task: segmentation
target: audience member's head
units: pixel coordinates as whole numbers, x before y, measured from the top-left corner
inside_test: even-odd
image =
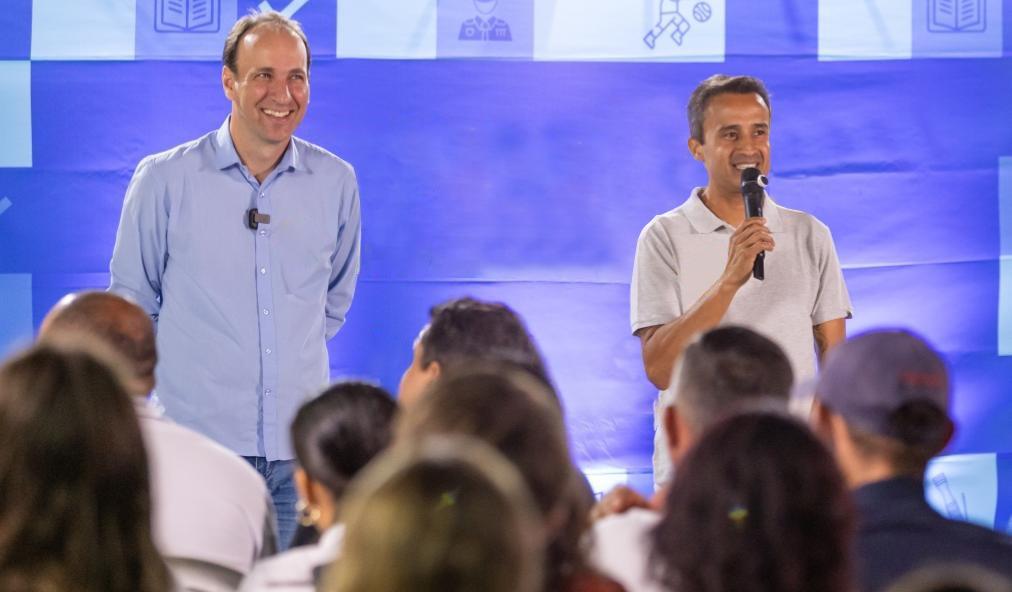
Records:
[[[402,404],[410,405],[419,399],[428,387],[441,375],[472,363],[485,361],[511,363],[517,365],[548,384],[551,382],[544,362],[532,338],[520,317],[505,304],[482,301],[467,297],[448,301],[430,309],[430,321],[421,331],[414,344],[412,362],[405,372],[399,386],[398,397]]]
[[[145,450],[132,403],[114,372],[90,353],[43,344],[7,361],[0,369],[0,589],[7,591],[74,590],[84,592],[160,592],[170,589],[170,575],[151,540],[149,486]]]
[[[962,563],[945,563],[931,566],[917,570],[901,578],[888,588],[888,592],[1012,592],[1012,581],[1000,574],[976,565]]]
[[[548,568],[549,589],[556,589],[551,585],[584,565],[581,539],[588,525],[587,517],[592,501],[584,495],[585,487],[571,460],[561,412],[549,388],[539,380],[518,369],[496,365],[480,364],[442,377],[423,398],[405,412],[396,437],[397,443],[416,442],[435,435],[465,435],[479,438],[492,445],[518,468],[525,480],[544,518],[549,539]]]
[[[655,573],[666,589],[691,592],[850,592],[850,551],[852,531],[852,510],[845,485],[830,453],[805,426],[782,413],[750,411],[727,417],[709,428],[687,454],[669,493],[666,513],[652,534],[654,547],[650,561],[657,567]]]
[[[856,336],[837,346],[829,355],[816,387],[813,419],[818,430],[831,445],[851,487],[900,475],[921,478],[929,460],[944,449],[955,429],[948,413],[950,386],[946,364],[938,353],[922,338],[906,330],[877,330]]]
[[[522,479],[508,461],[484,443],[470,438],[457,437],[450,439],[431,439],[408,446],[400,446],[383,456],[353,484],[344,510],[346,529],[342,555],[333,568],[323,589],[335,592],[474,592],[536,592],[541,582],[542,531],[538,516]]]
[[[89,339],[99,339],[123,358],[131,367],[126,385],[131,395],[146,396],[153,390],[155,382],[154,371],[157,359],[153,324],[150,317],[138,306],[118,295],[106,292],[84,292],[68,295],[59,301],[49,312],[42,323],[39,336],[41,341],[79,336]]]
[[[745,406],[761,403],[787,408],[793,381],[793,372],[788,358],[781,348],[770,339],[748,328],[737,326],[724,326],[707,331],[686,347],[680,358],[676,386],[676,399],[674,405],[666,408],[663,419],[668,439],[670,453],[675,462],[682,458],[702,431],[725,415]]]
[[[340,502],[350,481],[379,453],[386,448],[391,439],[396,405],[389,393],[377,386],[360,382],[341,382],[333,385],[315,398],[305,403],[298,411],[291,427],[293,446],[298,464],[294,477],[299,494],[299,518],[303,526],[313,526],[321,532],[333,525]]]

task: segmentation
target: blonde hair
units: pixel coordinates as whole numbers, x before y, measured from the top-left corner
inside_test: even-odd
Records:
[[[488,592],[533,592],[539,589],[542,576],[543,544],[539,518],[521,477],[508,461],[484,443],[470,438],[431,438],[416,446],[395,448],[380,459],[353,485],[341,517],[347,528],[341,557],[324,579],[323,590],[333,592],[447,592],[481,590]]]

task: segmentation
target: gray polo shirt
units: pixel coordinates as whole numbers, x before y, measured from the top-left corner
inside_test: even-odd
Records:
[[[775,251],[765,253],[765,281],[750,279],[739,289],[721,323],[747,326],[771,338],[784,349],[792,365],[796,383],[812,379],[817,371],[813,326],[834,319],[851,317],[852,307],[829,229],[810,214],[777,206],[767,194],[763,213],[776,244]],[[699,198],[700,188],[696,187],[684,204],[653,219],[642,231],[638,241],[631,286],[631,324],[633,333],[645,327],[665,324],[684,314],[718,279],[726,265],[730,238],[735,230],[709,210]],[[670,388],[662,392],[655,406],[654,479],[657,485],[671,478],[671,465],[659,410],[675,400]]]
[[[826,226],[807,213],[778,206],[767,196],[763,211],[777,247],[765,256],[765,281],[749,279],[736,295],[721,323],[747,326],[771,338],[785,350],[792,364],[796,382],[813,378],[816,371],[816,354],[812,326],[831,320],[851,317],[852,307],[830,232]],[[735,230],[709,210],[699,198],[700,188],[696,187],[684,204],[653,219],[642,231],[638,242],[631,287],[631,323],[633,332],[645,327],[668,323],[685,313],[720,276],[726,266],[729,240]]]

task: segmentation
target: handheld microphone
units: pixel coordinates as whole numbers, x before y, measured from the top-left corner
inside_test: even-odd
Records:
[[[741,188],[744,204],[746,218],[762,217],[765,194],[764,188],[768,185],[768,179],[757,167],[748,167],[741,172]],[[765,251],[760,251],[757,255],[753,265],[753,278],[764,281],[764,265]]]
[[[271,219],[270,214],[261,214],[256,207],[251,209],[246,212],[246,219],[248,227],[254,230],[258,228],[260,224],[269,224]]]

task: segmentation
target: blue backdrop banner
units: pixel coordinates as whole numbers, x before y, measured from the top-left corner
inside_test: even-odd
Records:
[[[1008,57],[1010,0],[774,0],[385,0],[5,0],[0,22],[0,270],[0,348],[26,343],[45,311],[68,290],[106,287],[108,264],[126,185],[139,159],[216,129],[230,110],[220,83],[220,49],[231,22],[254,7],[281,10],[304,23],[313,49],[312,102],[299,134],[354,163],[360,180],[363,212],[363,262],[360,289],[343,330],[330,344],[333,375],[376,378],[392,390],[411,358],[411,344],[433,303],[465,294],[505,301],[523,314],[542,345],[562,393],[578,461],[606,481],[650,471],[653,390],[644,377],[637,340],[628,333],[629,283],[637,235],[652,216],[677,206],[706,175],[686,150],[685,100],[698,81],[716,72],[753,74],[767,81],[773,102],[771,193],[782,205],[811,212],[831,227],[854,303],[850,332],[883,325],[906,325],[922,333],[947,355],[955,376],[958,430],[951,455],[990,455],[994,496],[967,497],[966,505],[992,504],[991,518],[1009,520],[1008,453],[1012,452],[1012,411],[1007,386],[1012,382],[1012,208],[1012,60]],[[946,468],[950,491],[958,472]]]

